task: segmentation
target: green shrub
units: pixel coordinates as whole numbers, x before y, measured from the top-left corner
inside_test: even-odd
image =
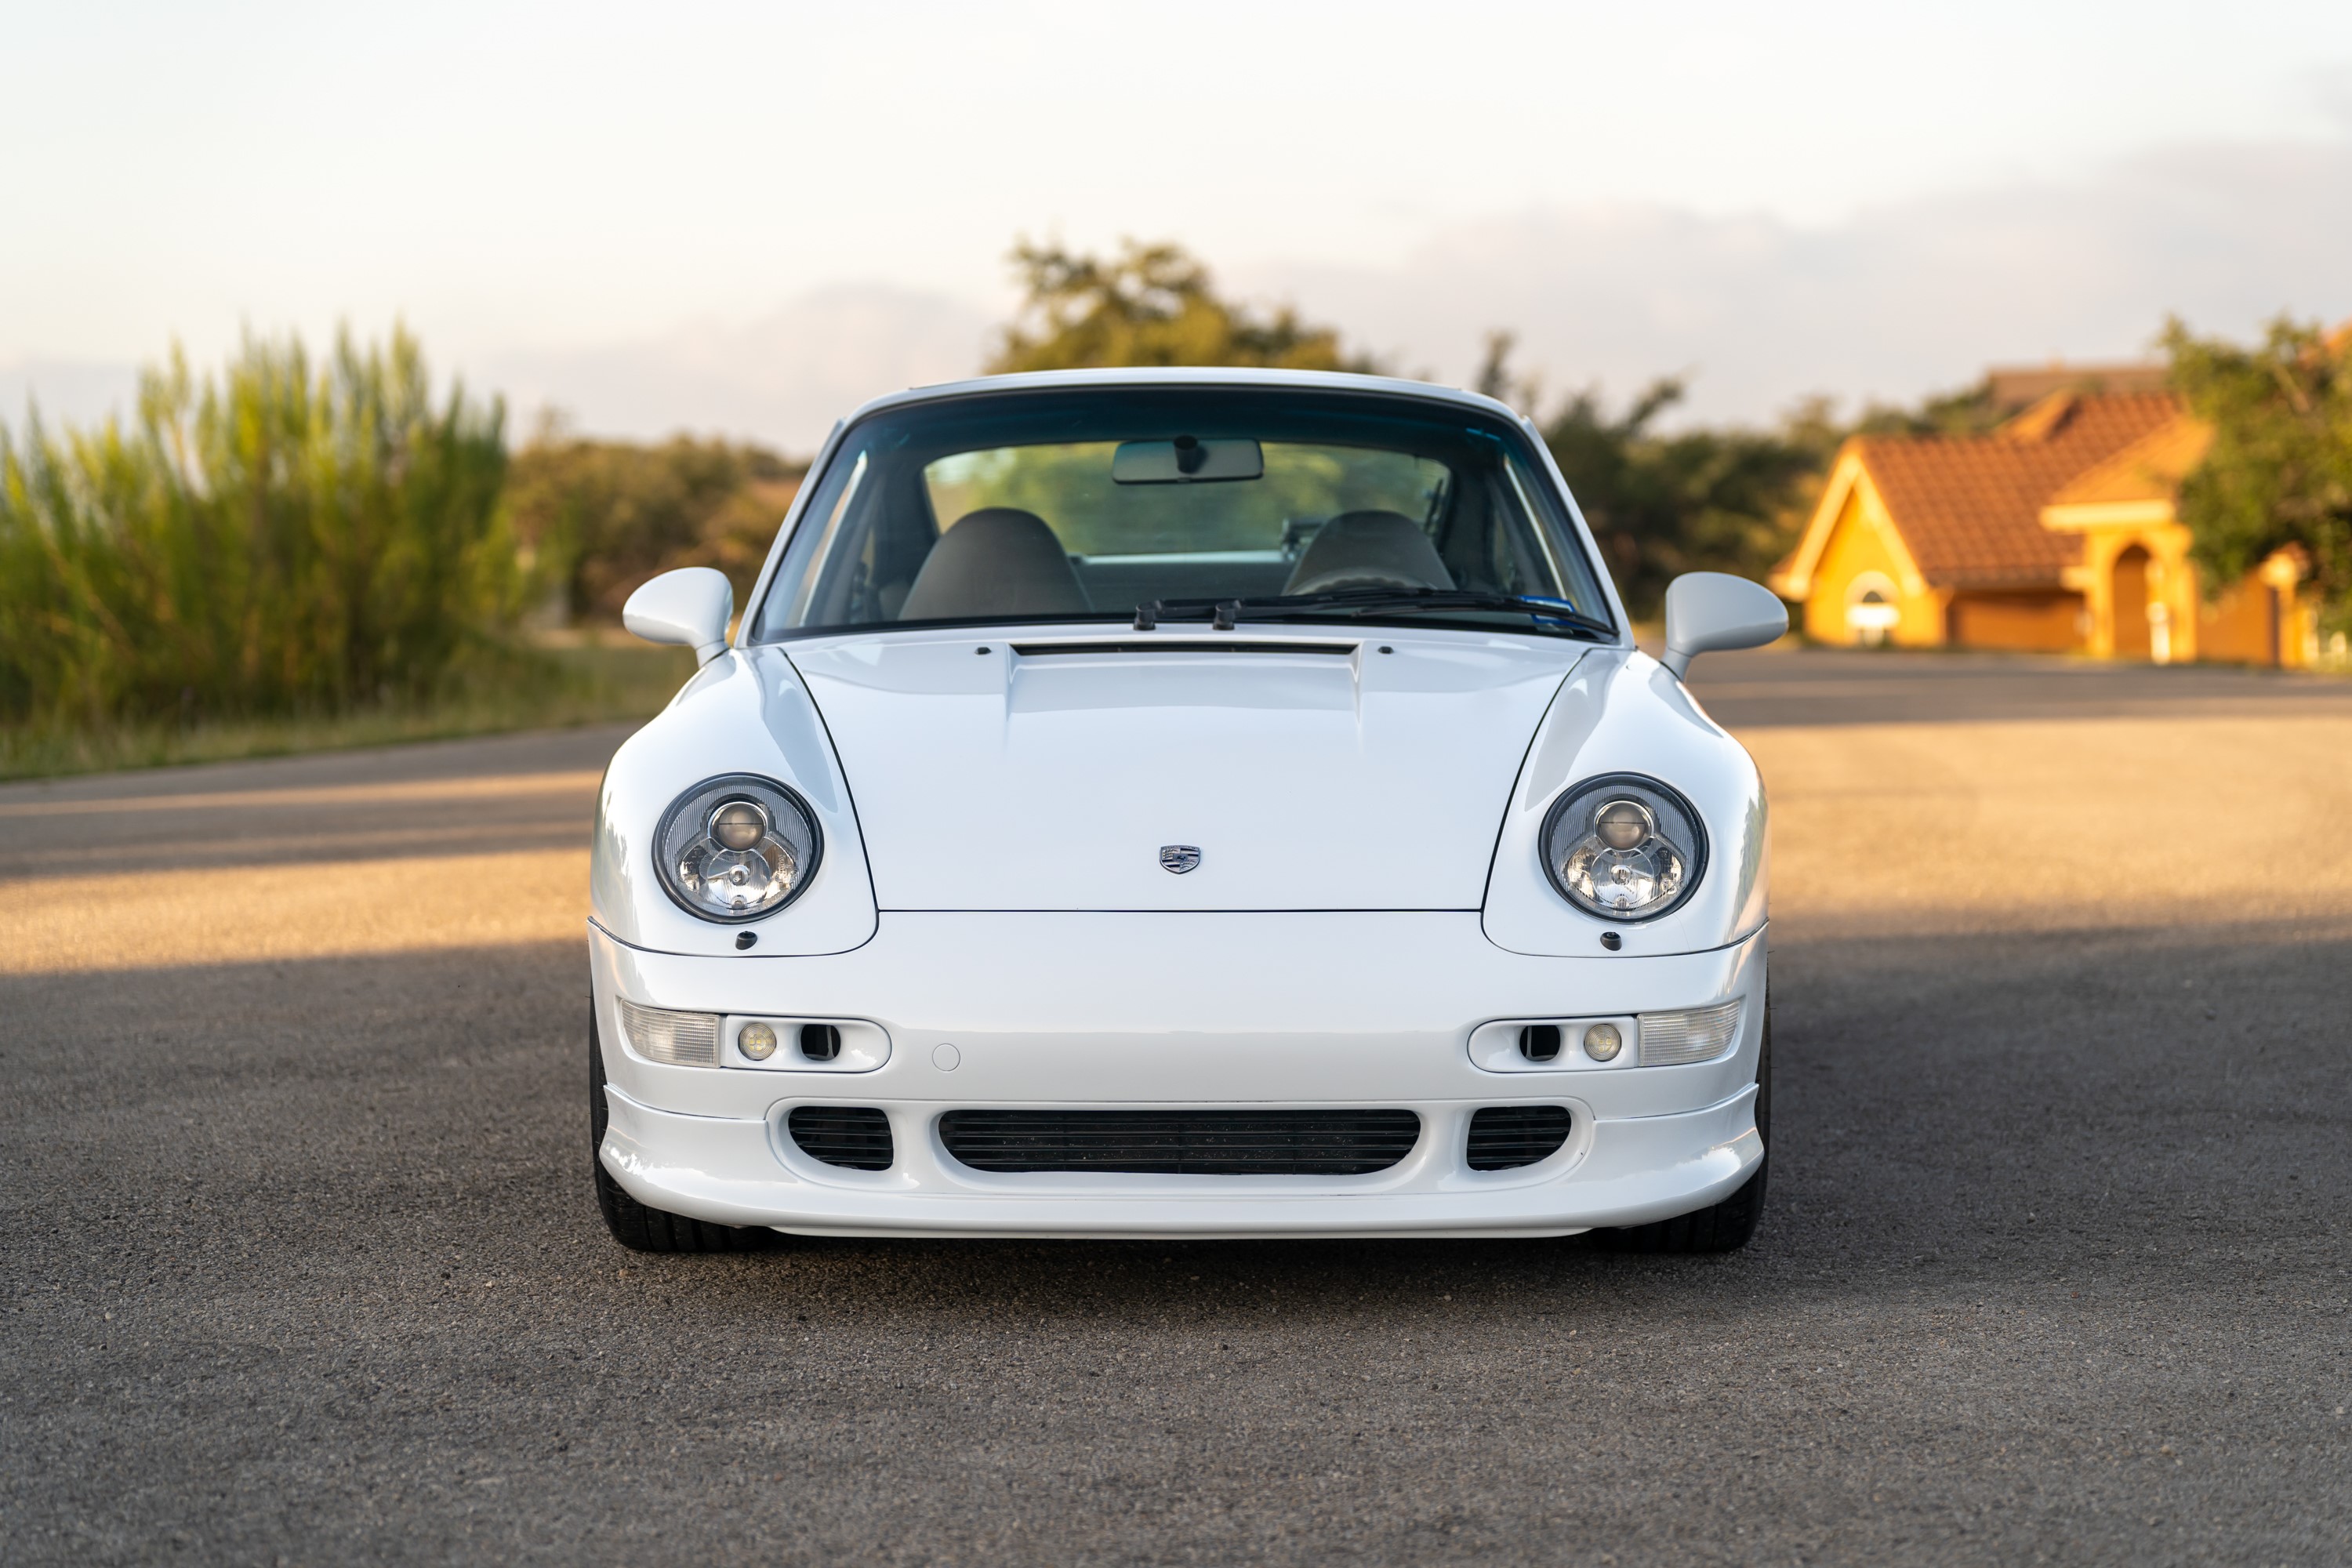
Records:
[[[248,342],[218,380],[194,381],[182,356],[143,376],[135,419],[87,431],[50,432],[35,416],[18,437],[0,426],[0,724],[68,729],[170,718],[183,722],[432,701],[479,672],[528,662],[509,637],[526,595],[501,498],[507,466],[501,404],[478,405],[455,387],[437,404],[415,339],[397,330],[387,345],[356,349],[347,336],[315,367],[299,342]]]
[[[740,609],[806,468],[759,446],[678,436],[656,446],[576,437],[552,425],[514,454],[509,489],[515,531],[541,572],[560,587],[561,603],[552,606],[567,621],[616,622],[630,593],[657,573],[689,564],[714,567],[730,576]]]

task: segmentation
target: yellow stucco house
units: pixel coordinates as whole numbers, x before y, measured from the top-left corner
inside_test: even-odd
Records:
[[[1773,588],[1800,605],[1802,629],[1819,642],[2073,652],[2165,663],[2208,659],[2290,667],[2308,665],[2316,655],[2316,616],[2298,589],[2307,568],[2298,553],[2284,550],[2209,601],[2202,594],[2174,502],[2179,482],[2202,458],[2210,435],[2162,385],[2161,370],[2140,366],[2072,373],[1994,373],[1995,395],[2032,395],[2021,410],[1989,436],[1856,437],[1844,443],[1799,546],[1770,576]]]

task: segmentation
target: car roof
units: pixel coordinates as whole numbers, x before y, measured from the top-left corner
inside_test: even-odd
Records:
[[[1338,372],[1235,367],[1125,367],[1020,373],[980,377],[912,388],[874,398],[858,407],[845,422],[852,424],[876,412],[915,404],[1013,391],[1153,387],[1245,387],[1369,393],[1475,408],[1518,422],[1522,414],[1496,399],[1468,390],[1404,378]]]

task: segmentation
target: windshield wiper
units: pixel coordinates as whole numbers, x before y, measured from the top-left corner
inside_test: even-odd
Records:
[[[1207,614],[1214,630],[1232,630],[1243,616],[1271,619],[1296,613],[1341,612],[1359,616],[1371,614],[1454,609],[1519,611],[1590,637],[1614,640],[1616,629],[1562,600],[1541,596],[1460,589],[1365,587],[1304,595],[1160,600],[1138,606],[1133,628],[1150,631],[1160,619],[1187,619]]]

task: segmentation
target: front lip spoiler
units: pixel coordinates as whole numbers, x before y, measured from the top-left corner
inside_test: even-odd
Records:
[[[775,1157],[771,1121],[671,1117],[617,1094],[601,1159],[614,1177],[641,1203],[709,1221],[827,1237],[1039,1239],[1485,1238],[1555,1237],[1671,1217],[1718,1202],[1748,1179],[1764,1156],[1750,1086],[1694,1112],[1596,1121],[1585,1153],[1549,1179],[1467,1184],[1439,1190],[1229,1194],[1159,1185],[1124,1193],[1054,1190],[976,1190],[966,1184],[911,1189],[895,1168],[869,1182],[811,1184]],[[1211,1186],[1225,1178],[1191,1178]]]

